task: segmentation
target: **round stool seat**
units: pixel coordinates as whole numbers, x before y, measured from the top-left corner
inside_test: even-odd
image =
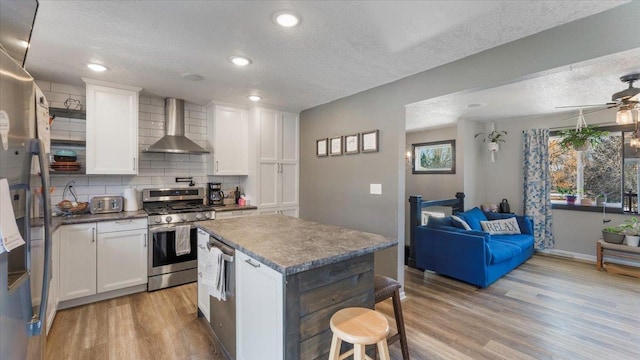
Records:
[[[389,332],[389,325],[387,319],[382,315],[371,309],[356,307],[341,309],[331,317],[330,326],[334,334],[343,340],[353,344],[362,344],[367,345],[377,343],[386,338]]]

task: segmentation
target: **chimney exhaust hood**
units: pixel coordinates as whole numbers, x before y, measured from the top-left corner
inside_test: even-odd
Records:
[[[189,154],[204,154],[209,152],[198,145],[184,135],[185,131],[184,112],[184,100],[173,98],[165,98],[165,136],[149,147],[143,150],[143,152],[152,153],[166,153]]]

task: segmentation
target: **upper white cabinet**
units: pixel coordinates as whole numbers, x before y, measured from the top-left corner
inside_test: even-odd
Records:
[[[257,203],[258,208],[271,207],[285,207],[298,206],[299,170],[298,150],[299,146],[299,118],[296,114],[261,108],[256,108],[254,112],[257,144]]]
[[[137,174],[138,150],[138,105],[140,88],[107,83],[83,78],[86,85],[86,102],[87,106],[86,131],[86,174]]]
[[[212,104],[207,107],[207,126],[209,130],[208,139],[210,148],[212,152],[208,166],[208,174],[221,176],[224,175],[249,175],[248,147],[248,111],[243,109]]]

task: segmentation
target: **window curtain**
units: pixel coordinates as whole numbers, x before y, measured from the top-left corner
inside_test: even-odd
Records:
[[[549,167],[549,129],[533,129],[523,131],[524,197],[524,214],[532,218],[534,225],[535,249],[549,249],[554,248],[554,240],[552,232],[552,215],[550,195],[551,189],[551,181]]]

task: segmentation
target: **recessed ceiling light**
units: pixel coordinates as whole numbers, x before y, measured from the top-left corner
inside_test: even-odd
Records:
[[[251,95],[248,97],[250,101],[256,102],[261,100],[261,97],[257,95]]]
[[[87,67],[92,70],[98,72],[103,72],[109,69],[105,66],[100,64],[94,63],[90,63],[86,65],[88,66]]]
[[[296,13],[289,11],[282,11],[274,14],[274,21],[279,25],[283,27],[294,27],[300,23],[300,17]]]
[[[19,40],[20,45],[25,48],[26,48],[30,45],[29,44],[27,41],[23,40]]]
[[[246,66],[250,64],[251,64],[251,60],[247,58],[239,56],[233,56],[229,58],[229,61],[238,66]]]
[[[185,73],[181,75],[184,79],[194,81],[201,81],[205,79],[204,76],[198,74],[190,73]]]
[[[472,103],[465,106],[468,108],[476,108],[483,107],[486,105],[482,103]]]

